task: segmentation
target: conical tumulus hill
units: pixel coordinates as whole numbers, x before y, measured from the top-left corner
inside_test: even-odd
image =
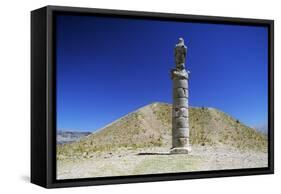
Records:
[[[124,116],[121,118],[109,124],[103,128],[76,142],[57,146],[58,155],[79,155],[85,153],[110,150],[118,148],[132,148],[158,146],[163,146],[170,147],[172,131],[171,118],[172,105],[165,103],[152,103]],[[203,146],[212,145],[226,145],[241,149],[250,149],[262,151],[266,151],[267,147],[267,137],[263,134],[241,123],[237,120],[226,114],[214,108],[203,108],[189,107],[189,111],[190,143],[194,145],[199,145]]]

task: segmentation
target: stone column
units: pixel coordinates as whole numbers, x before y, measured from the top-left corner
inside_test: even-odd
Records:
[[[178,43],[175,48],[175,58],[176,68],[171,70],[171,77],[173,81],[173,92],[172,127],[172,148],[170,153],[175,154],[188,154],[191,150],[189,143],[189,127],[188,94],[188,84],[189,72],[185,70],[185,60],[187,51],[187,47],[184,45],[184,41],[181,37]]]

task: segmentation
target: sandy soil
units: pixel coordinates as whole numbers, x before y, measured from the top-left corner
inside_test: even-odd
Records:
[[[120,149],[109,152],[99,152],[75,158],[66,158],[58,160],[57,165],[57,178],[60,179],[83,178],[95,177],[118,176],[144,174],[166,173],[215,170],[232,169],[251,168],[268,167],[267,153],[248,151],[241,151],[231,147],[221,146],[212,147],[208,146],[194,146],[191,153],[187,155],[183,154],[177,155],[169,155],[169,148],[162,147],[135,149]]]

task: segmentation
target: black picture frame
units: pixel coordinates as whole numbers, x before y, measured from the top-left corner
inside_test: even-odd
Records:
[[[47,6],[31,12],[31,182],[38,185],[48,188],[113,184],[174,180],[191,179],[235,176],[269,174],[274,174],[274,20],[268,20],[222,17],[161,13],[100,9],[53,6]],[[56,55],[55,40],[55,19],[56,13],[62,13],[67,14],[90,15],[99,15],[111,17],[121,17],[138,18],[179,21],[197,22],[240,25],[267,26],[269,31],[268,44],[268,105],[268,124],[268,168],[243,169],[178,173],[160,174],[114,177],[92,178],[56,180],[56,122],[55,118],[56,110],[56,103],[55,99],[56,84],[55,59]]]

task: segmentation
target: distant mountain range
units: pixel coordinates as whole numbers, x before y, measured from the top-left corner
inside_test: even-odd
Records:
[[[72,131],[58,130],[57,133],[57,144],[62,144],[74,142],[81,139],[81,138],[86,136],[92,133],[90,132],[86,132]]]
[[[171,123],[172,105],[164,103],[154,103],[143,107],[109,124],[97,131],[77,141],[70,143],[58,146],[58,154],[68,155],[79,154],[87,152],[91,152],[114,149],[119,147],[130,148],[157,146],[171,146]],[[190,139],[191,144],[203,145],[227,145],[240,149],[267,150],[267,136],[253,128],[246,126],[238,120],[217,109],[204,107],[189,107],[189,117]]]

